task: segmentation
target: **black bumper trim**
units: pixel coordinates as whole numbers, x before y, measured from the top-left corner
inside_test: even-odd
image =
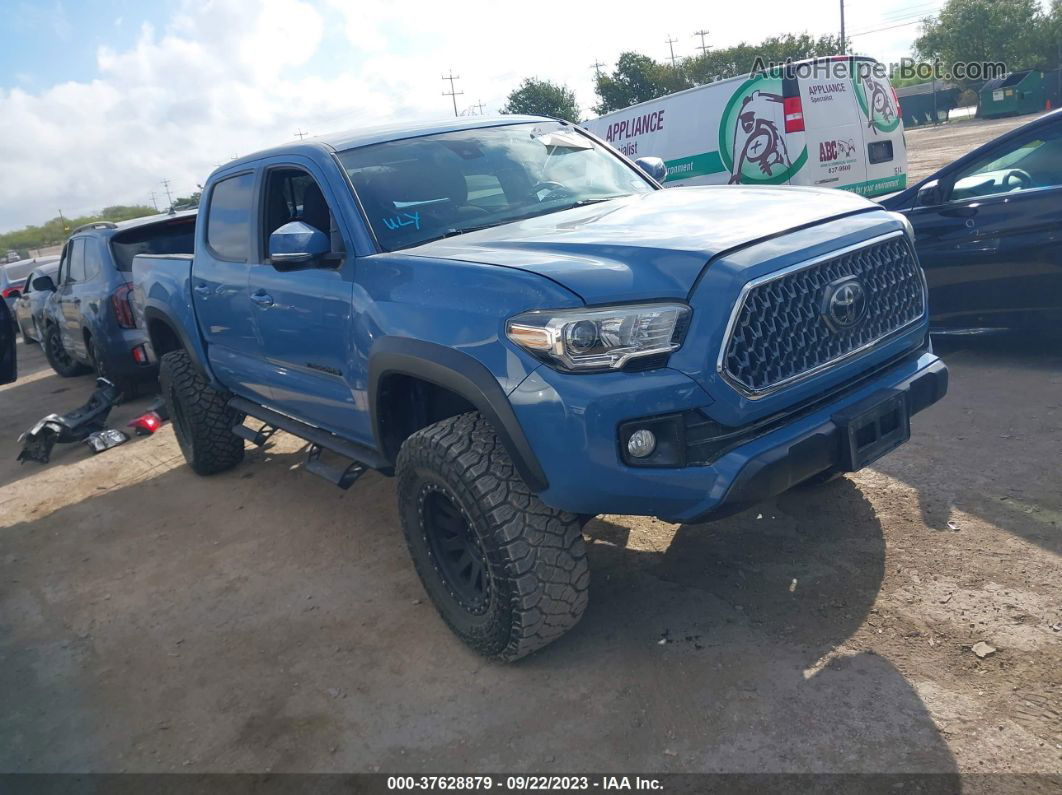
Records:
[[[723,499],[716,507],[702,515],[685,522],[694,523],[719,518],[739,512],[779,494],[820,473],[841,468],[843,464],[842,435],[835,421],[828,420],[820,426],[789,445],[769,450],[748,461],[731,485]],[[938,360],[928,367],[891,388],[904,392],[910,417],[943,398],[948,389],[948,369],[942,361]]]

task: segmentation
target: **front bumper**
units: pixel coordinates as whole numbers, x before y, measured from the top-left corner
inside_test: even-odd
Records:
[[[931,352],[916,352],[859,382],[855,387],[809,410],[794,412],[792,419],[722,454],[709,465],[668,468],[630,467],[621,461],[616,434],[620,424],[632,418],[711,407],[711,398],[690,378],[673,370],[609,374],[591,378],[562,374],[543,366],[534,372],[510,395],[511,404],[548,478],[549,487],[538,496],[549,506],[581,514],[607,513],[658,516],[674,522],[694,522],[731,513],[778,494],[819,473],[843,468],[844,455],[840,430],[834,418],[837,413],[887,389],[903,392],[909,417],[940,399],[947,391],[947,367]]]

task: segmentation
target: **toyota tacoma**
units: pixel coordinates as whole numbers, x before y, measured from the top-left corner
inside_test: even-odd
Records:
[[[513,116],[372,129],[293,143],[231,161],[208,177],[192,255],[135,257],[134,310],[160,363],[160,382],[184,457],[196,472],[207,476],[237,466],[248,442],[261,445],[278,429],[307,441],[306,468],[345,488],[369,468],[396,477],[400,519],[415,568],[444,621],[471,647],[494,659],[515,660],[559,637],[577,623],[587,604],[589,575],[582,525],[600,513],[651,515],[675,522],[700,522],[748,507],[794,486],[862,468],[909,439],[911,416],[943,397],[948,370],[930,349],[925,282],[905,219],[853,194],[828,189],[726,186],[661,189],[664,164],[655,158],[633,163],[587,132],[559,120]]]

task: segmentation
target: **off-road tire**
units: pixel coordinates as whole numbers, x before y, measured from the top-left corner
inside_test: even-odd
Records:
[[[80,376],[91,372],[90,368],[78,362],[66,351],[63,345],[59,328],[55,325],[48,325],[45,330],[43,342],[44,351],[49,364],[58,375],[65,378]]]
[[[241,462],[244,456],[244,441],[232,433],[232,428],[243,421],[244,415],[228,407],[229,396],[212,388],[207,381],[196,369],[185,350],[168,352],[160,358],[159,380],[162,394],[180,447],[187,462],[198,475],[210,475],[231,469]]]
[[[443,619],[466,644],[485,656],[502,661],[514,661],[556,640],[578,622],[588,603],[589,572],[579,516],[547,507],[532,493],[515,470],[511,460],[490,423],[478,413],[468,413],[437,422],[411,435],[401,447],[396,467],[399,510],[407,544],[421,581]],[[432,526],[425,518],[425,506],[438,499],[448,500],[460,514],[471,542],[481,553],[487,579],[481,603],[471,607],[463,602],[452,586],[428,536]]]

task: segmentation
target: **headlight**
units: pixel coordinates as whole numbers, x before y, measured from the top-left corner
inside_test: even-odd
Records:
[[[631,359],[669,353],[680,348],[692,310],[684,304],[643,304],[595,309],[559,310],[555,311],[543,310],[528,312],[512,318],[507,322],[506,333],[511,341],[562,369],[577,371],[596,371],[622,368]]]

